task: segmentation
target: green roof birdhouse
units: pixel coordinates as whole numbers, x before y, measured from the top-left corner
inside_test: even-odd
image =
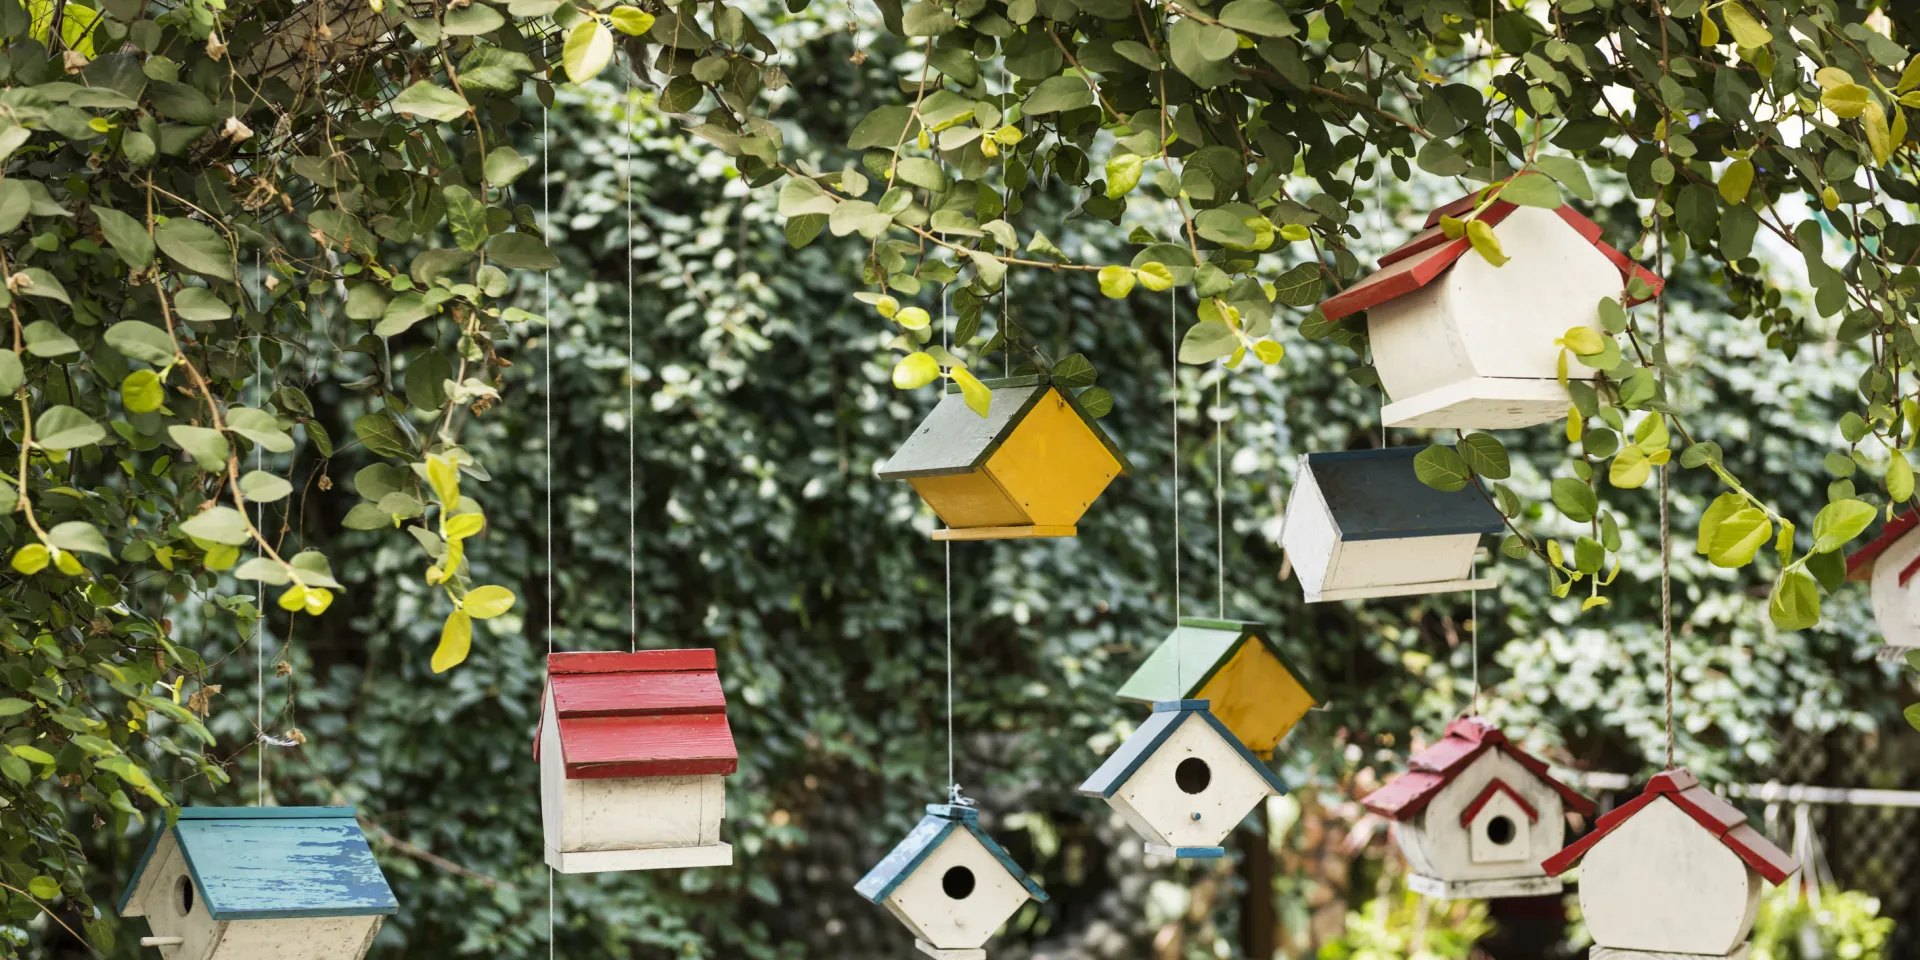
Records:
[[[1266,625],[1250,622],[1186,617],[1118,691],[1121,700],[1150,704],[1176,700],[1210,700],[1213,714],[1252,752],[1265,760],[1306,713],[1320,702],[1299,671],[1286,661]]]

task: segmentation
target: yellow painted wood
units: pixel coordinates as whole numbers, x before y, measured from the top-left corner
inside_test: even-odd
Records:
[[[1076,527],[1053,525],[1024,525],[1018,526],[971,528],[955,528],[934,530],[931,539],[938,541],[964,541],[1031,538],[1072,537],[1077,535]]]
[[[1036,525],[1074,525],[1120,471],[1120,464],[1056,389],[1050,388],[989,459],[985,469]]]
[[[1227,664],[1223,665],[1197,694],[1195,698],[1210,700],[1213,714],[1252,751],[1262,758],[1270,758],[1277,745],[1315,704],[1310,694],[1257,637],[1243,643]]]
[[[994,479],[981,470],[974,473],[914,478],[909,481],[916,491],[950,528],[965,528],[1024,526],[1033,521],[1013,501]]]

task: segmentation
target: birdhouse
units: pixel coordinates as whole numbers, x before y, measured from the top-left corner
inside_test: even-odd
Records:
[[[1126,473],[1131,466],[1102,428],[1046,375],[984,381],[992,393],[987,417],[970,409],[956,386],[950,386],[936,407],[900,449],[878,471],[880,478],[907,480],[947,526],[933,534],[935,540],[976,540],[1075,536],[1077,521],[1117,475]]]
[[[1622,298],[1630,278],[1639,278],[1658,292],[1664,282],[1600,239],[1600,227],[1567,205],[1551,210],[1496,201],[1476,218],[1491,225],[1509,261],[1497,267],[1472,251],[1469,238],[1447,239],[1440,217],[1466,217],[1480,203],[1478,192],[1432,212],[1422,233],[1380,259],[1380,270],[1320,305],[1328,321],[1364,311],[1374,366],[1390,401],[1381,412],[1388,427],[1493,429],[1526,427],[1565,417],[1572,401],[1559,379],[1560,338],[1573,326],[1602,327],[1597,306],[1603,297]]]
[[[1225,855],[1221,842],[1265,797],[1287,793],[1286,784],[1251,752],[1210,710],[1206,700],[1180,700],[1155,703],[1151,717],[1078,789],[1082,795],[1104,798],[1145,841],[1148,854],[1184,858],[1217,858]]]
[[[919,951],[941,960],[981,960],[986,956],[981,946],[1029,899],[1045,903],[1047,895],[978,824],[978,810],[959,804],[927,805],[927,813],[914,830],[856,885],[856,892],[870,901],[884,906],[914,933]]]
[[[397,912],[397,904],[351,807],[249,807],[245,808],[182,808],[176,823],[155,833],[118,905],[121,917],[145,917],[151,932],[140,944],[158,948],[164,960],[358,960],[366,955],[385,917]]]
[[[1595,943],[1590,960],[1690,960],[1746,958],[1763,882],[1779,885],[1800,868],[1798,863],[1752,828],[1738,810],[1700,785],[1692,774],[1680,768],[1654,777],[1643,795],[1600,818],[1589,833],[1543,863],[1553,877],[1580,865],[1580,901],[1587,928]]]
[[[1186,618],[1117,692],[1120,700],[1146,704],[1193,699],[1209,701],[1213,716],[1257,757],[1270,758],[1277,744],[1319,700],[1273,642],[1271,632],[1262,624],[1238,621]]]
[[[1920,585],[1913,582],[1920,569],[1920,531],[1915,530],[1920,514],[1909,512],[1886,523],[1880,536],[1847,557],[1847,579],[1858,581],[1868,581],[1873,611],[1884,638],[1883,658],[1898,658],[1910,650],[1920,649]]]
[[[731,846],[719,840],[719,828],[725,813],[724,779],[739,765],[713,649],[688,649],[613,653],[561,653],[548,655],[549,677],[534,751],[541,768],[541,803],[548,865],[565,874],[730,865]]]
[[[1409,889],[1441,900],[1535,896],[1560,892],[1561,882],[1539,867],[1540,859],[1563,846],[1567,811],[1591,816],[1595,804],[1550,776],[1547,765],[1514,746],[1501,731],[1476,717],[1453,721],[1440,741],[1410,758],[1409,770],[1363,800],[1364,807],[1394,822],[1393,834],[1410,867]]]
[[[1402,447],[1303,455],[1287,506],[1282,541],[1288,558],[1309,602],[1400,596],[1492,587],[1493,580],[1471,578],[1480,536],[1501,531],[1505,521],[1480,488],[1474,485],[1448,493],[1423,484],[1415,474],[1414,459],[1423,447]]]

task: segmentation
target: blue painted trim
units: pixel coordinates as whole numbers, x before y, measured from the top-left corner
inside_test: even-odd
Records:
[[[1156,702],[1152,707],[1154,713],[1210,710],[1210,701],[1205,699],[1183,699],[1177,700]]]
[[[1286,795],[1290,790],[1282,779],[1256,756],[1211,713],[1208,700],[1180,700],[1155,703],[1152,716],[1077,790],[1082,795],[1111,799],[1158,748],[1190,716],[1203,716],[1218,736],[1233,747],[1237,754],[1279,794]]]
[[[1178,847],[1173,849],[1177,859],[1220,859],[1225,857],[1225,851],[1223,847]]]
[[[927,814],[901,842],[855,886],[856,892],[874,904],[883,904],[956,829],[966,829],[1017,882],[1037,901],[1045,903],[1049,897],[993,838],[978,825],[978,812],[976,808],[960,805],[935,804],[926,806]]]

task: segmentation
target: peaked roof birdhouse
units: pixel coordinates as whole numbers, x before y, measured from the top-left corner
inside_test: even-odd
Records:
[[[181,808],[178,822],[155,833],[118,905],[121,917],[146,917],[151,933],[141,945],[159,947],[165,960],[257,960],[264,957],[358,959],[366,955],[385,917],[397,912],[397,903],[350,807]]]
[[[1410,865],[1409,889],[1441,900],[1533,896],[1559,892],[1562,884],[1538,866],[1544,855],[1563,846],[1568,811],[1591,816],[1595,804],[1549,775],[1547,765],[1518,748],[1497,728],[1476,717],[1453,721],[1441,740],[1410,758],[1409,770],[1361,801],[1368,810],[1394,821],[1394,838]]]
[[[1440,218],[1468,216],[1481,201],[1478,191],[1431,213],[1421,234],[1380,259],[1380,270],[1320,305],[1325,318],[1333,321],[1364,310],[1374,365],[1391,402],[1382,410],[1385,424],[1395,427],[1489,429],[1526,427],[1565,417],[1571,401],[1557,374],[1561,348],[1556,343],[1571,327],[1601,328],[1598,305],[1603,297],[1623,298],[1630,279],[1640,279],[1658,293],[1664,282],[1600,239],[1600,227],[1568,206],[1550,210],[1497,200],[1476,217],[1491,226],[1509,261],[1497,267],[1473,251],[1469,237],[1447,238]]]
[[[1883,656],[1896,658],[1909,650],[1920,649],[1920,583],[1914,583],[1915,574],[1920,572],[1920,531],[1916,531],[1920,514],[1908,512],[1886,523],[1880,536],[1847,557],[1847,576],[1849,580],[1868,581],[1874,615],[1885,641]]]
[[[1149,854],[1183,858],[1217,858],[1225,855],[1220,843],[1265,797],[1287,793],[1287,785],[1211,713],[1206,700],[1183,700],[1155,703],[1152,716],[1078,788],[1082,795],[1103,798],[1144,840]]]
[[[1120,700],[1150,704],[1193,699],[1209,701],[1214,717],[1257,757],[1270,758],[1277,745],[1308,711],[1321,702],[1271,639],[1269,628],[1259,623],[1186,617],[1118,691]]]
[[[1777,886],[1798,870],[1800,864],[1753,829],[1738,810],[1702,786],[1690,772],[1678,768],[1655,776],[1641,796],[1600,818],[1589,833],[1543,863],[1548,875],[1557,876],[1579,864],[1581,909],[1596,946],[1593,958],[1738,958],[1747,956],[1747,938],[1756,916],[1763,881]]]
[[[738,762],[713,649],[687,649],[613,653],[559,653],[548,656],[549,676],[534,754],[541,767],[541,800],[547,862],[562,874],[730,865],[732,848],[718,838],[725,812],[724,777],[736,771]]]
[[[984,943],[1029,899],[1045,903],[1047,895],[978,824],[978,810],[961,804],[927,805],[927,812],[916,828],[856,885],[856,892],[873,903],[883,905],[914,933],[919,951],[941,960],[982,960]]]
[[[984,381],[992,393],[988,414],[984,418],[968,406],[957,386],[950,387],[933,411],[892,458],[877,469],[882,480],[906,479],[947,526],[933,534],[935,540],[973,540],[1074,536],[1078,520],[1115,477],[1129,471],[1130,464],[1096,421],[1047,375]]]
[[[1480,536],[1504,529],[1503,517],[1475,484],[1449,493],[1427,486],[1416,477],[1414,461],[1420,446],[1302,455],[1287,507],[1281,541],[1308,602],[1399,596],[1491,587],[1494,581],[1471,578]]]

